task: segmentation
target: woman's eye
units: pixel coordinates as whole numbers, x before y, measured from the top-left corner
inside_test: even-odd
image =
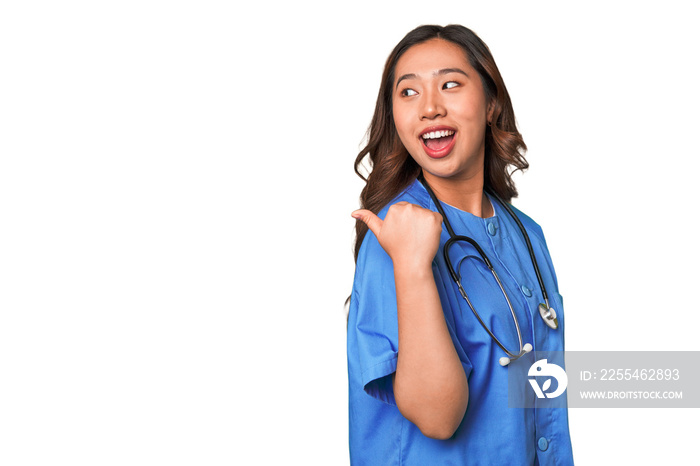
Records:
[[[458,86],[459,84],[456,82],[453,81],[445,83],[443,87],[447,89],[450,89]]]
[[[406,89],[404,89],[401,93],[402,96],[406,96],[406,97],[415,95],[418,93],[412,89],[408,88]]]

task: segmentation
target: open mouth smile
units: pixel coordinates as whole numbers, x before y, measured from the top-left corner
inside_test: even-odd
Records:
[[[432,158],[441,158],[447,156],[453,148],[455,143],[455,130],[448,127],[433,127],[425,130],[420,136],[420,140],[427,155]]]

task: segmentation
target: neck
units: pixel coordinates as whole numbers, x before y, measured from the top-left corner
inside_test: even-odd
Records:
[[[484,177],[483,170],[467,178],[459,180],[454,180],[435,176],[423,170],[423,176],[439,200],[459,209],[470,213],[478,217],[485,218],[495,215],[488,197],[484,194]]]

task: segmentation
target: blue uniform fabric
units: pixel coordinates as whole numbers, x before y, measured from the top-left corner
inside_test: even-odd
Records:
[[[567,408],[510,408],[508,402],[508,369],[499,365],[498,359],[505,355],[481,326],[460,294],[449,273],[442,251],[449,236],[443,225],[440,248],[433,262],[433,272],[449,331],[468,378],[469,402],[464,419],[451,439],[438,440],[425,437],[415,425],[403,417],[396,406],[393,394],[391,376],[396,370],[398,343],[397,306],[392,262],[371,231],[367,233],[359,251],[348,319],[348,346],[350,453],[351,465],[510,465],[573,465]],[[564,313],[555,273],[541,228],[527,216],[514,209],[529,235],[552,307],[557,311],[559,329],[551,330],[542,320],[536,308],[543,299],[525,241],[516,223],[497,201],[490,199],[495,211],[495,217],[483,219],[443,203],[443,208],[456,234],[470,236],[478,242],[495,268],[511,301],[520,325],[524,343],[532,343],[535,352],[564,350]],[[511,352],[518,352],[518,341],[514,323],[503,294],[486,266],[477,259],[465,259],[461,265],[464,286],[477,311],[491,330]],[[384,218],[391,204],[404,200],[437,212],[425,188],[417,180],[378,214]],[[455,268],[463,256],[479,256],[471,245],[451,247],[450,255]],[[559,406],[567,406],[563,394],[559,399]]]

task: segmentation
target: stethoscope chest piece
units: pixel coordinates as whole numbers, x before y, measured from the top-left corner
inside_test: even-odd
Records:
[[[558,322],[555,310],[547,305],[541,303],[538,307],[539,312],[542,319],[550,328],[554,329],[558,329]]]

